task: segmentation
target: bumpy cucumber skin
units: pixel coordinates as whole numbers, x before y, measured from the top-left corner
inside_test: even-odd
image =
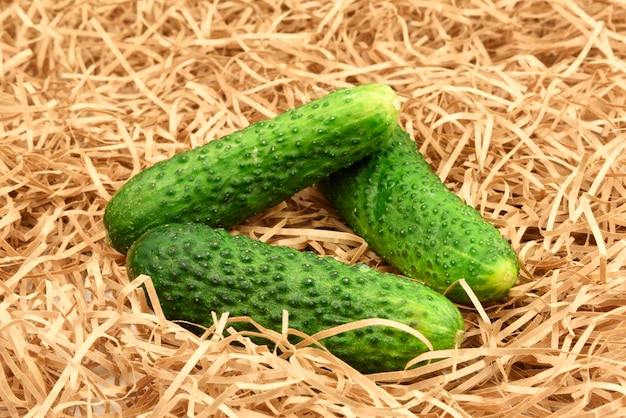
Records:
[[[499,301],[504,298],[517,279],[519,272],[518,258],[510,244],[491,223],[486,222],[477,210],[466,204],[440,181],[405,130],[398,126],[384,147],[355,164],[333,174],[319,183],[318,187],[334,206],[346,223],[368,242],[369,246],[402,274],[421,281],[457,303],[470,304],[469,296],[458,283],[458,279],[465,279],[481,302]]]
[[[390,319],[409,325],[422,333],[436,349],[449,349],[461,344],[464,334],[464,321],[459,309],[445,297],[416,281],[372,269],[364,265],[350,266],[330,257],[321,257],[311,252],[301,252],[288,247],[274,246],[239,235],[232,235],[222,229],[216,229],[200,224],[167,224],[149,230],[132,245],[127,255],[127,272],[131,279],[143,273],[151,276],[166,318],[181,319],[208,326],[212,325],[211,310],[219,314],[229,312],[230,316],[248,316],[265,327],[280,331],[283,309],[289,310],[289,326],[311,335],[329,328],[361,319],[377,317]],[[406,332],[387,326],[372,326],[326,338],[321,341],[331,352],[362,372],[375,372],[404,369],[410,359],[429,350],[423,342]],[[247,323],[238,323],[235,327],[245,331]]]
[[[397,96],[391,88],[383,84],[374,83],[336,90],[325,96],[283,113],[270,120],[256,122],[241,130],[193,149],[175,155],[140,172],[120,188],[107,205],[104,216],[108,243],[123,254],[143,232],[157,225],[174,222],[191,222],[204,223],[211,226],[228,228],[280,202],[331,173],[361,159],[388,139],[397,123],[400,105]]]

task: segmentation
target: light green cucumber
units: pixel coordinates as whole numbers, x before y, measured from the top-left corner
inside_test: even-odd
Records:
[[[275,205],[333,172],[352,164],[379,147],[388,139],[397,123],[400,107],[398,98],[391,88],[382,84],[373,83],[334,91],[323,97],[283,113],[272,119],[254,123],[241,130],[188,151],[179,153],[138,173],[118,190],[105,209],[104,220],[108,243],[124,254],[133,242],[150,228],[169,222],[195,222],[217,227],[228,228],[267,208]]]
[[[215,229],[202,224],[166,224],[149,230],[132,245],[127,255],[127,272],[131,279],[143,273],[151,277],[166,317],[208,326],[214,324],[210,313],[214,311],[219,315],[227,311],[231,317],[247,316],[265,327],[280,331],[282,326],[283,310],[289,311],[289,326],[309,335],[340,325],[367,318],[386,318],[412,327],[429,340],[435,350],[455,348],[462,342],[464,335],[464,320],[458,308],[445,297],[417,281],[372,269],[364,265],[350,266],[330,257],[321,257],[311,252],[301,252],[288,247],[274,246],[239,235],[232,235],[222,229]],[[345,332],[320,340],[331,352],[362,372],[377,372],[404,369],[409,361],[430,348],[417,337],[396,327],[376,325]],[[254,330],[249,323],[241,322],[232,325],[239,330]]]
[[[465,203],[442,183],[425,160],[406,131],[398,126],[391,138],[381,149],[348,168],[338,171],[320,182],[318,186],[348,225],[366,240],[370,248],[401,273],[421,281],[456,302],[466,304],[470,302],[468,294],[458,283],[463,278],[481,302],[497,301],[505,297],[517,279],[519,271],[518,259],[510,244],[491,223],[485,221],[479,212]]]

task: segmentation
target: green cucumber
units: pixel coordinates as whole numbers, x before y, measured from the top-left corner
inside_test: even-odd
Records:
[[[464,320],[458,308],[445,297],[416,281],[388,273],[383,273],[364,265],[350,266],[330,257],[321,257],[312,252],[301,252],[289,247],[271,245],[240,235],[233,235],[222,229],[192,223],[162,225],[148,231],[133,244],[127,254],[127,271],[131,280],[142,273],[151,277],[164,313],[170,320],[185,320],[195,324],[209,326],[213,324],[211,312],[221,313],[228,312],[231,317],[248,316],[264,327],[281,331],[283,310],[289,311],[289,326],[309,335],[340,325],[367,318],[384,318],[410,326],[427,338],[435,350],[455,348],[464,338]],[[404,369],[410,360],[430,349],[417,337],[396,327],[385,325],[373,325],[338,334],[321,340],[322,344],[338,357],[362,372],[374,372]],[[249,323],[239,322],[232,325],[241,330],[254,330]]]
[[[400,103],[392,88],[382,84],[372,83],[336,90],[325,96],[283,113],[272,119],[254,123],[243,129],[203,145],[175,155],[140,172],[123,185],[112,198],[105,209],[104,220],[108,243],[121,253],[125,253],[133,242],[147,230],[164,223],[181,222],[203,223],[215,227],[228,228],[267,208],[275,205],[333,172],[357,161],[377,148],[389,138],[398,121]]]
[[[480,302],[501,301],[515,283],[519,273],[518,259],[510,244],[491,223],[485,221],[478,211],[464,202],[437,177],[406,131],[398,127],[383,147],[352,166],[341,170],[322,180],[318,186],[348,225],[368,243],[369,247],[402,274],[419,280],[458,303],[468,304],[471,298],[457,281],[464,278]]]

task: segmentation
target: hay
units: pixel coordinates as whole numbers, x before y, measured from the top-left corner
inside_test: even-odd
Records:
[[[0,416],[194,416],[249,417],[282,416],[616,417],[626,415],[626,88],[626,6],[620,1],[408,1],[192,1],[152,0],[115,2],[19,0],[0,8]],[[229,318],[214,318],[215,324],[200,338],[148,308],[148,299],[157,300],[147,276],[128,282],[122,257],[104,243],[103,208],[117,188],[144,167],[343,86],[374,81],[389,83],[403,99],[402,122],[446,184],[498,226],[519,254],[524,269],[507,302],[463,309],[469,336],[460,350],[436,354],[443,360],[410,371],[360,375],[309,341],[297,347],[284,343],[284,333],[259,328],[259,333],[282,344],[277,353],[256,345],[229,326]],[[314,186],[233,229],[257,238],[387,270],[388,266],[339,220]]]

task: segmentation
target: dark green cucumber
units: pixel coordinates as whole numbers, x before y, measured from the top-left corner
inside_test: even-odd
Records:
[[[177,154],[140,172],[120,188],[107,205],[104,216],[108,243],[123,254],[144,231],[161,224],[175,222],[191,222],[204,223],[211,226],[228,228],[280,202],[331,173],[364,157],[388,139],[397,123],[400,107],[398,98],[391,88],[385,85],[374,83],[338,90],[299,107],[285,112],[270,120],[256,122],[241,130],[188,151]]]
[[[355,164],[322,180],[318,186],[350,227],[367,241],[369,246],[402,274],[419,280],[458,303],[468,303],[470,299],[465,291],[458,283],[459,279],[465,279],[479,300],[485,302],[503,299],[517,279],[519,271],[518,259],[510,244],[491,223],[484,220],[479,212],[465,203],[442,183],[425,160],[406,131],[399,126],[384,147]]]
[[[141,274],[148,274],[154,283],[164,314],[170,319],[186,320],[196,324],[212,325],[211,310],[219,314],[229,312],[230,316],[248,316],[265,327],[280,331],[282,324],[282,310],[288,310],[290,327],[311,335],[332,327],[366,318],[385,318],[405,324],[417,330],[430,341],[434,349],[450,349],[461,343],[464,335],[464,321],[459,309],[445,297],[416,281],[372,269],[365,265],[351,266],[330,257],[321,257],[311,252],[301,252],[288,247],[274,246],[239,235],[232,235],[222,229],[215,229],[202,224],[166,224],[150,230],[133,244],[127,254],[127,271],[131,279]],[[342,333],[320,341],[333,353],[364,373],[403,369],[411,359],[429,350],[427,345],[415,336],[391,326],[377,325]],[[247,330],[246,323],[236,323],[235,328]]]

